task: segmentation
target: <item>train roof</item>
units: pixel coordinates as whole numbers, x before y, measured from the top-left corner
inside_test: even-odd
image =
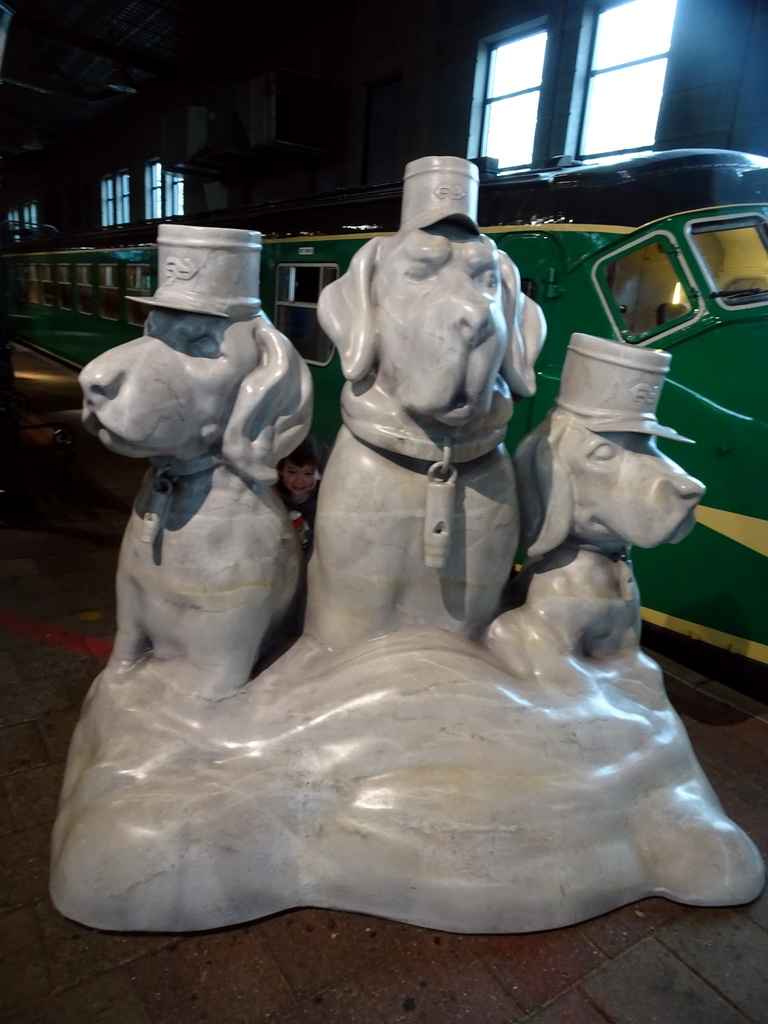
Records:
[[[580,164],[563,158],[550,167],[481,180],[478,219],[484,228],[506,225],[567,223],[636,226],[685,210],[757,202],[768,203],[768,158],[729,150],[688,149],[663,151],[627,157],[611,162]],[[174,218],[173,222],[246,228],[260,231],[268,238],[397,231],[399,225],[401,181],[379,185],[342,189],[313,196],[263,203],[241,209],[202,213]],[[154,242],[157,230],[157,222],[64,237],[49,226],[14,242],[6,241],[6,251],[32,251],[129,246]]]

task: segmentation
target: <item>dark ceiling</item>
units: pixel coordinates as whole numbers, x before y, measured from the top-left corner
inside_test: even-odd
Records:
[[[0,20],[3,6],[12,8],[0,73],[0,154],[7,168],[24,155],[65,142],[114,122],[114,118],[166,87],[183,83],[199,85],[234,79],[233,69],[242,68],[253,75],[268,58],[269,44],[264,41],[279,30],[281,16],[292,31],[311,31],[312,20],[321,12],[321,5],[297,0],[282,6],[270,5],[268,20],[258,18],[262,7],[237,0],[219,0],[203,9],[187,0],[0,0]]]

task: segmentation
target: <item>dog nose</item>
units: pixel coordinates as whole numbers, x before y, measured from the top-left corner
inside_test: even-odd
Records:
[[[479,301],[475,298],[472,302],[455,295],[450,302],[450,307],[447,311],[451,325],[462,342],[475,345],[479,344],[493,332],[495,326],[490,302],[486,300]]]
[[[686,474],[677,473],[665,478],[662,484],[673,488],[678,497],[687,503],[694,504],[702,498],[706,491],[705,486],[698,480]]]
[[[117,395],[123,382],[125,375],[123,370],[110,371],[104,366],[94,365],[99,363],[98,358],[83,369],[79,376],[80,385],[86,400],[97,405],[114,399]]]

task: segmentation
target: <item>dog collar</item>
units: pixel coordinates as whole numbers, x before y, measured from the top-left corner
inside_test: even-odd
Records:
[[[634,585],[635,581],[629,547],[624,546],[613,551],[607,551],[596,544],[582,543],[575,541],[566,541],[563,546],[577,551],[589,551],[601,556],[614,564],[616,580],[621,598],[626,601],[633,601],[636,597]]]
[[[149,501],[149,507],[143,516],[140,537],[143,542],[153,544],[164,530],[174,492],[183,478],[189,478],[209,471],[221,464],[222,460],[219,454],[207,453],[196,458],[188,460],[154,458],[149,460],[153,468],[152,489]]]

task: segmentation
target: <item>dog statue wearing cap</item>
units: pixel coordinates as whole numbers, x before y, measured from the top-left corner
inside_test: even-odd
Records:
[[[474,638],[480,636],[497,610],[500,593],[510,570],[519,531],[513,464],[502,445],[515,396],[530,396],[535,390],[533,366],[546,332],[540,308],[521,293],[518,272],[508,257],[479,232],[477,223],[478,171],[472,163],[456,157],[427,157],[408,164],[405,174],[400,228],[393,237],[372,239],[356,253],[346,274],[321,292],[318,313],[321,324],[338,349],[346,382],[342,395],[343,425],[327,466],[319,502],[315,552],[309,567],[309,594],[305,632],[333,649],[421,622]]]
[[[117,635],[109,667],[124,673],[140,663],[176,687],[216,698],[231,693],[246,682],[266,636],[290,603],[298,580],[301,558],[294,532],[270,484],[276,479],[275,464],[305,437],[311,417],[311,380],[303,359],[262,313],[259,298],[260,232],[163,224],[158,235],[159,286],[153,297],[138,300],[151,307],[142,337],[103,353],[84,368],[79,378],[84,393],[83,422],[112,452],[149,459],[151,467],[138,494],[123,540],[117,578]]]
[[[515,455],[521,498],[522,544],[527,550],[528,559],[513,584],[511,598],[515,607],[494,620],[486,641],[508,668],[526,679],[545,684],[564,658],[600,660],[638,650],[640,631],[639,597],[628,554],[632,544],[647,548],[683,539],[693,527],[695,508],[706,488],[656,448],[655,436],[689,441],[658,422],[655,412],[671,357],[669,353],[634,347],[582,334],[573,334],[566,354],[558,400],[546,420],[522,441]]]

